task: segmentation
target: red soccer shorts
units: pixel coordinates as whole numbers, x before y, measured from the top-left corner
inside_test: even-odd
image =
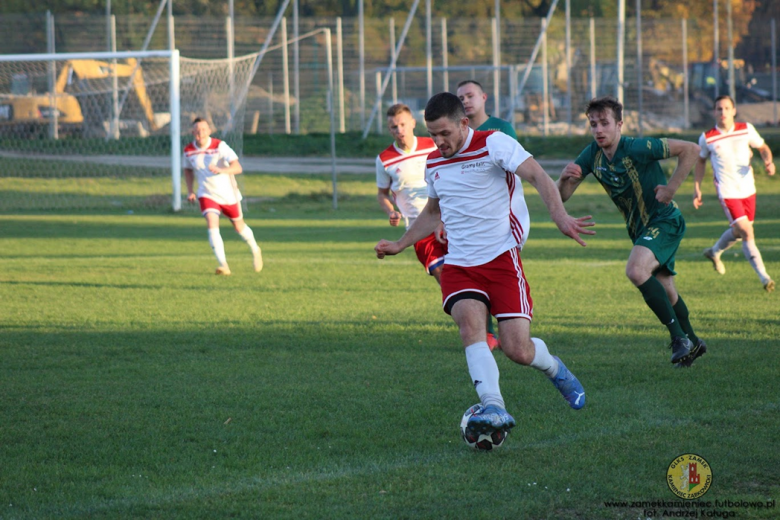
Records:
[[[418,259],[422,263],[427,272],[430,276],[431,271],[444,264],[444,258],[447,252],[447,246],[437,241],[434,234],[431,235],[419,241],[414,244],[414,249]]]
[[[736,221],[742,218],[746,218],[751,222],[755,221],[756,201],[756,193],[744,199],[721,199],[721,204],[731,226]]]
[[[472,267],[464,267],[445,264],[442,272],[441,283],[444,311],[449,315],[455,303],[463,299],[475,299],[481,301],[487,305],[492,315],[498,319],[519,318],[532,319],[533,305],[529,287],[524,274],[518,248],[512,248],[486,264]]]
[[[202,197],[197,200],[199,200],[201,212],[204,216],[208,212],[214,212],[223,214],[231,220],[242,218],[242,213],[240,203],[229,205],[223,205],[207,197]]]

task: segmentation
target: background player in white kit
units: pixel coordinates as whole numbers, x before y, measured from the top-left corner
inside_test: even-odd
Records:
[[[761,254],[756,245],[753,227],[756,207],[756,190],[753,170],[751,165],[752,147],[759,151],[768,175],[772,176],[775,172],[772,153],[769,147],[750,123],[735,122],[736,109],[733,99],[726,94],[717,98],[714,107],[716,126],[701,135],[699,141],[701,152],[694,171],[693,205],[697,209],[702,205],[701,182],[704,176],[707,158],[711,160],[718,197],[729,221],[730,226],[713,246],[704,251],[704,255],[711,260],[716,271],[720,274],[725,274],[725,267],[721,259],[723,252],[741,240],[744,255],[758,275],[765,290],[771,293],[775,288],[775,283],[766,271]]]
[[[249,246],[253,256],[253,267],[256,272],[261,271],[263,266],[262,254],[251,229],[244,221],[240,204],[241,198],[234,176],[242,173],[242,168],[234,151],[223,141],[210,137],[209,123],[197,117],[192,124],[192,134],[195,140],[185,147],[182,162],[188,193],[188,202],[194,203],[197,197],[202,213],[207,223],[209,241],[218,263],[216,275],[231,275],[226,258],[224,245],[219,228],[219,216],[223,213],[230,219],[234,228]],[[195,178],[199,189],[196,196],[193,188]]]
[[[441,279],[444,311],[451,315],[459,328],[471,377],[485,411],[470,418],[467,428],[477,433],[510,430],[516,422],[507,412],[499,386],[499,369],[485,341],[485,314],[488,309],[498,320],[503,349],[508,358],[522,365],[529,365],[541,371],[550,379],[572,408],[579,409],[585,405],[585,393],[581,384],[559,359],[551,355],[544,341],[529,336],[533,308],[519,253],[529,226],[526,204],[518,204],[523,198],[522,185],[516,181],[515,174],[530,183],[538,190],[554,221],[562,233],[585,246],[579,234],[595,234],[585,228],[591,226],[590,217],[574,218],[565,211],[555,184],[534,159],[513,139],[500,132],[485,132],[471,130],[461,101],[451,93],[440,93],[430,99],[425,110],[426,126],[437,147],[427,160],[428,202],[411,228],[396,242],[382,240],[374,247],[378,257],[397,254],[420,239],[433,232],[442,219],[446,225],[449,247]]]
[[[411,226],[427,202],[427,185],[425,181],[425,163],[428,155],[437,148],[429,137],[415,137],[414,132],[416,122],[408,106],[403,104],[395,104],[387,110],[387,127],[394,139],[392,144],[376,157],[376,169],[377,197],[380,208],[388,215],[390,226],[398,226],[403,218],[407,229]],[[439,282],[447,246],[438,242],[432,234],[414,244],[416,254],[428,273]]]

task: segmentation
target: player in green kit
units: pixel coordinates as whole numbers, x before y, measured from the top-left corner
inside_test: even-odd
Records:
[[[487,95],[484,91],[480,83],[472,79],[459,82],[457,89],[457,95],[463,104],[469,121],[469,125],[472,129],[482,131],[487,131],[491,130],[498,131],[517,139],[517,135],[511,124],[507,121],[496,117],[490,116],[486,113],[485,104],[487,100]]]
[[[695,143],[671,139],[621,137],[623,107],[614,97],[608,96],[591,100],[585,110],[595,142],[585,148],[576,160],[565,167],[557,183],[563,202],[567,201],[588,173],[594,175],[623,215],[629,236],[634,244],[626,266],[626,275],[642,294],[647,305],[668,329],[671,337],[672,363],[680,367],[687,367],[707,350],[705,342],[697,337],[690,323],[688,309],[675,288],[674,277],[675,255],[685,232],[685,223],[682,215],[672,198],[697,161],[700,147]],[[678,157],[677,165],[668,183],[658,160]]]

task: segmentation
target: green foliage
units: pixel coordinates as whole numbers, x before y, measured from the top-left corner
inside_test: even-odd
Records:
[[[343,210],[330,210],[326,178],[314,176],[258,176],[246,193],[253,198],[247,218],[264,250],[266,266],[261,274],[252,273],[250,252],[225,221],[222,228],[233,277],[215,277],[203,219],[194,211],[179,214],[54,214],[0,216],[0,377],[3,387],[0,444],[0,518],[52,518],[280,518],[446,518],[621,519],[641,517],[643,507],[606,508],[606,500],[675,500],[664,481],[667,465],[680,453],[697,452],[713,466],[714,483],[704,500],[765,501],[780,495],[780,457],[777,427],[776,368],[780,362],[776,294],[767,296],[740,251],[726,254],[727,274],[719,277],[701,255],[727,225],[710,185],[705,186],[705,206],[695,213],[689,206],[690,181],[680,191],[689,230],[677,256],[678,286],[710,351],[689,370],[672,370],[664,330],[623,274],[629,244],[620,217],[597,184],[586,181],[567,206],[572,214],[594,213],[598,232],[583,249],[558,233],[531,187],[526,190],[534,224],[522,257],[534,300],[533,335],[544,339],[585,384],[589,402],[583,411],[572,412],[545,378],[497,353],[503,396],[519,423],[499,452],[473,453],[459,440],[458,419],[475,400],[456,328],[440,308],[440,294],[411,251],[379,262],[371,249],[379,237],[395,238],[403,231],[389,227],[376,205],[372,176],[351,176]],[[770,273],[780,273],[780,181],[759,176],[757,237]],[[776,517],[776,510],[714,508],[751,519]]]

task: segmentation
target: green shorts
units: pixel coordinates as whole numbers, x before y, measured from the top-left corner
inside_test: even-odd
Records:
[[[677,275],[674,270],[675,262],[675,255],[684,236],[686,227],[685,222],[681,214],[664,220],[654,221],[640,231],[640,234],[634,242],[634,246],[642,246],[651,250],[661,266],[654,272],[657,272],[663,269],[667,271],[672,275]]]

